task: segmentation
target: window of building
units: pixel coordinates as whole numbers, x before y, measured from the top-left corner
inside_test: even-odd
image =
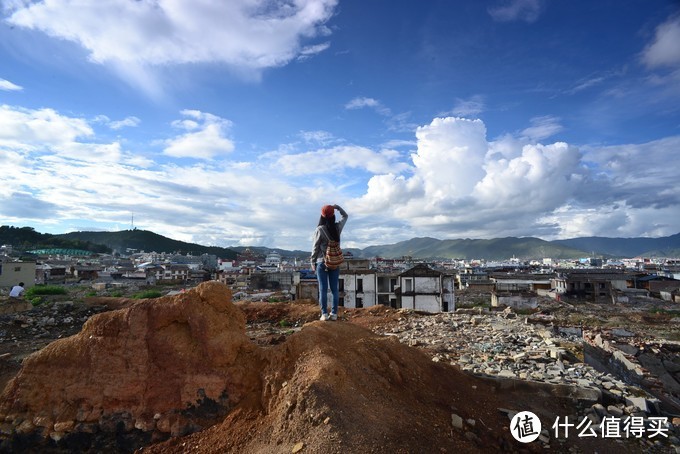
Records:
[[[397,280],[396,278],[392,278],[391,280],[390,278],[390,286],[389,290],[390,292],[394,292],[395,288],[397,285]]]
[[[20,272],[21,270],[21,266],[16,266],[14,269],[15,272]]]
[[[357,281],[357,292],[363,292],[363,278],[358,278]]]
[[[413,279],[411,278],[405,278],[404,281],[404,292],[412,292],[413,290]]]
[[[341,278],[339,280],[339,292],[343,292],[345,291],[344,284],[344,280],[345,279]]]
[[[356,308],[363,308],[363,298],[356,298]]]

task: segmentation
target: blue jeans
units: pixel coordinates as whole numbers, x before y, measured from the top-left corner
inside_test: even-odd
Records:
[[[328,293],[329,285],[332,295],[332,313],[337,315],[339,300],[339,295],[338,288],[340,269],[329,270],[323,263],[318,263],[316,267],[316,273],[319,286],[319,302],[322,314],[327,314],[328,298]]]

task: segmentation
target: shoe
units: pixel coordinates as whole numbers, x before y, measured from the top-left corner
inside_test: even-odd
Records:
[[[337,320],[337,314],[331,313],[330,316],[330,320],[335,321]]]
[[[326,321],[330,320],[330,316],[329,315],[324,313],[324,314],[321,315],[320,320],[322,321]]]

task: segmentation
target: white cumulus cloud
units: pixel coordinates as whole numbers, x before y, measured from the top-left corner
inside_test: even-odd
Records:
[[[634,236],[643,227],[646,233],[659,235],[674,233],[673,216],[680,217],[680,191],[673,182],[674,167],[662,164],[668,157],[668,151],[678,147],[680,138],[669,138],[649,143],[581,149],[563,142],[544,144],[527,142],[526,137],[507,137],[491,142],[486,139],[486,127],[482,121],[448,117],[438,118],[416,130],[417,150],[412,156],[412,164],[406,172],[378,174],[369,179],[365,193],[352,201],[352,208],[362,215],[382,219],[386,228],[393,228],[397,220],[401,221],[403,233],[397,240],[428,233],[439,238],[483,238],[533,235],[548,238],[565,237],[579,230],[584,233],[626,232]],[[643,219],[658,216],[653,228],[645,228]],[[534,123],[553,125],[555,120],[548,118]],[[532,135],[545,138],[545,133]],[[583,228],[590,221],[591,227]]]
[[[189,132],[168,140],[163,153],[169,156],[179,158],[211,159],[232,152],[234,148],[234,144],[227,134],[232,125],[230,121],[211,114],[193,110],[185,110],[181,112],[186,118],[174,122],[174,126]]]

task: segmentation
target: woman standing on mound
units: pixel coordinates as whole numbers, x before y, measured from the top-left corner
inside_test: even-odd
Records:
[[[325,321],[330,320],[337,320],[338,305],[339,301],[338,286],[340,272],[339,268],[328,268],[324,262],[324,257],[327,246],[331,240],[339,243],[342,230],[348,218],[347,213],[338,205],[324,205],[321,210],[321,216],[314,234],[312,253],[310,258],[312,270],[316,273],[319,286],[319,301],[321,312],[321,320]],[[329,286],[332,293],[332,308],[329,316],[327,307],[328,303],[328,292]],[[340,220],[336,222],[335,213],[336,208],[341,216]]]

